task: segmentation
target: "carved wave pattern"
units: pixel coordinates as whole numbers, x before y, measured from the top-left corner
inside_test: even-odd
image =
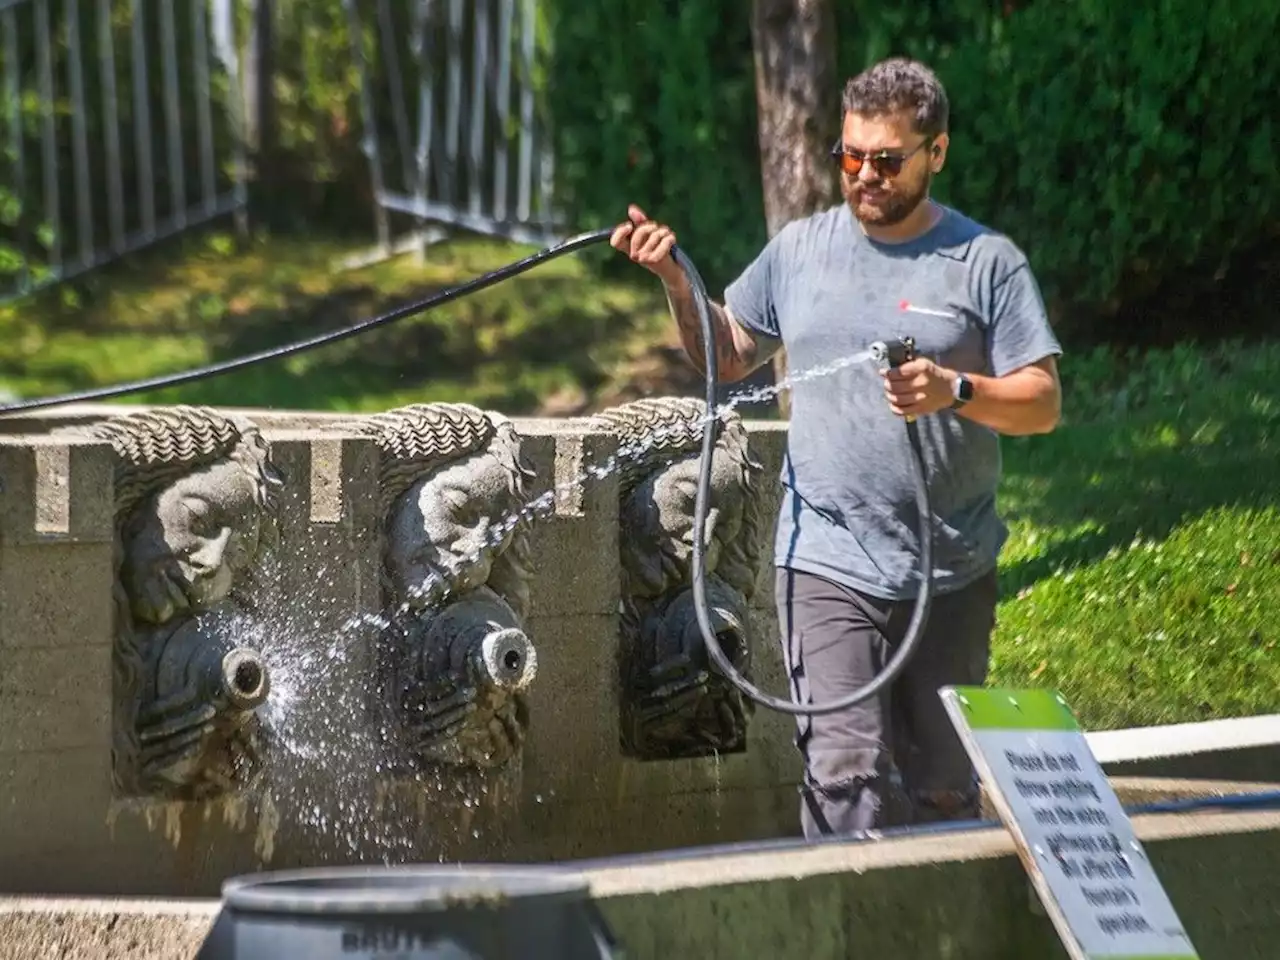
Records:
[[[618,437],[618,477],[620,493],[624,498],[635,485],[662,465],[700,450],[706,413],[705,402],[694,398],[663,397],[640,399],[599,412],[590,418],[591,425]],[[725,418],[727,424],[738,425],[740,418],[731,410]]]
[[[380,483],[383,512],[426,471],[484,449],[498,431],[493,418],[473,405],[452,403],[431,403],[410,405],[364,418],[356,423],[357,432],[372,439],[381,452]]]
[[[116,516],[123,519],[147,493],[181,475],[232,455],[247,435],[257,431],[248,422],[228,416],[208,407],[176,406],[163,409],[143,411],[114,417],[95,426],[92,434],[109,442],[120,459],[116,472]]]

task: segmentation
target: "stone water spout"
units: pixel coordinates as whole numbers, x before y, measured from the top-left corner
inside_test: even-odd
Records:
[[[374,440],[380,451],[380,506],[384,518],[382,583],[389,622],[379,650],[381,687],[391,709],[391,726],[410,765],[443,764],[484,769],[503,766],[520,752],[528,722],[525,693],[537,672],[537,654],[523,627],[528,595],[529,555],[527,521],[509,522],[525,503],[525,483],[534,473],[522,457],[519,436],[509,420],[464,404],[437,403],[406,406],[359,421],[357,429]]]
[[[204,772],[219,766],[218,750],[235,747],[250,735],[254,709],[265,702],[270,688],[268,672],[259,651],[238,644],[237,615],[222,606],[188,619],[164,641],[156,655],[139,719],[144,776],[179,789],[200,779]]]
[[[277,495],[284,480],[271,462],[268,445],[252,422],[204,408],[180,406],[115,417],[97,425],[93,432],[110,443],[118,456],[115,474],[115,682],[113,762],[117,792],[125,796],[143,795],[169,799],[205,799],[235,790],[253,772],[257,757],[257,708],[271,689],[268,670],[251,640],[263,560],[278,536],[275,522]]]
[[[689,758],[745,750],[748,718],[754,707],[711,664],[696,618],[691,583],[694,508],[705,404],[698,400],[672,397],[644,399],[605,410],[592,417],[592,425],[616,436],[622,453],[619,480],[619,539],[622,603],[619,652],[623,752],[641,759]],[[749,608],[756,586],[765,535],[763,493],[757,477],[763,467],[749,455],[746,430],[736,412],[724,417],[713,459],[710,509],[707,518],[707,597],[720,644],[737,670],[749,675],[753,645]]]

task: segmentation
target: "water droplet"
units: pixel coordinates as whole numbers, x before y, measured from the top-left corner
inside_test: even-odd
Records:
[[[243,618],[240,626],[266,659],[272,675],[272,695],[258,711],[263,731],[266,784],[263,795],[273,804],[280,819],[296,822],[351,846],[376,841],[390,861],[393,849],[413,850],[416,839],[404,821],[387,818],[378,795],[379,783],[393,770],[384,746],[395,738],[384,724],[359,724],[366,708],[365,691],[382,689],[378,684],[353,686],[332,667],[358,663],[369,642],[369,631],[390,629],[396,619],[450,598],[469,569],[500,545],[520,523],[552,511],[559,499],[567,499],[593,479],[605,479],[633,460],[688,432],[688,424],[666,423],[631,442],[507,514],[492,519],[479,547],[446,569],[426,576],[394,613],[377,612],[349,615],[336,632],[323,624],[337,605],[333,571],[326,566],[317,571],[305,595],[290,597],[290,608],[259,619]],[[780,383],[732,394],[725,403],[698,418],[695,428],[725,417],[737,406],[764,401],[795,384],[830,374],[870,358],[866,352],[786,376]],[[415,777],[422,790],[456,797],[457,787],[436,773],[431,778]],[[534,796],[539,805],[556,796],[554,789]],[[471,810],[481,803],[468,795],[463,802]]]

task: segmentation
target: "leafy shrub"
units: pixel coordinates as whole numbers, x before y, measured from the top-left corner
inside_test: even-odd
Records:
[[[697,3],[652,2],[639,4],[608,0],[588,4],[563,0],[552,5],[553,54],[549,90],[555,118],[557,203],[582,230],[621,221],[630,201],[671,224],[714,291],[745,264],[764,239],[763,200],[760,185],[753,58],[747,6],[739,0],[707,0]]]
[[[1022,4],[969,0],[900,10],[858,2],[837,4],[839,73],[844,77],[889,54],[916,55],[937,67],[953,101],[953,149],[936,195],[1017,239],[1032,259],[1063,335],[1106,331],[1086,322],[1192,268],[1211,279],[1236,252],[1275,237],[1280,178],[1273,151],[1279,63],[1271,54],[1280,8],[1267,0],[1167,0],[1155,5],[1098,1]],[[703,4],[600,2],[583,5],[556,3],[552,96],[558,124],[558,197],[575,222],[585,227],[615,221],[632,199],[673,223],[715,290],[741,268],[764,241],[748,5],[719,0]]]
[[[622,0],[600,0],[591,4],[555,0],[551,3],[552,55],[549,93],[556,123],[557,202],[582,230],[619,221],[630,201],[671,224],[715,292],[748,264],[765,240],[750,6],[737,0],[709,0],[703,3],[656,2],[636,5]],[[908,11],[861,3],[836,3],[839,68],[845,76],[894,51],[933,59],[964,38],[985,32],[1001,6],[988,0],[960,0]],[[838,90],[832,92],[831,111],[839,112]]]
[[[1274,156],[1280,66],[1273,53],[1280,8],[1267,0],[1169,0],[1147,4],[1087,0],[1073,4],[1037,3],[1002,21],[987,41],[959,45],[936,64],[956,105],[952,161],[940,194],[1014,236],[1025,247],[1064,325],[1093,309],[1110,314],[1123,300],[1148,294],[1163,280],[1194,267],[1210,277],[1239,251],[1277,235],[1273,224],[1280,209],[1280,171]]]

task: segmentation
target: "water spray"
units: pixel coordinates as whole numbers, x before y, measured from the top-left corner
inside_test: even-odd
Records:
[[[904,640],[884,669],[868,684],[831,703],[805,704],[769,695],[752,684],[734,668],[718,642],[706,596],[706,564],[704,534],[709,507],[712,459],[719,423],[716,389],[718,382],[715,329],[711,319],[710,300],[699,271],[679,246],[672,248],[672,256],[690,283],[701,324],[704,347],[707,415],[703,422],[703,439],[695,508],[695,536],[692,553],[692,588],[697,621],[712,663],[745,695],[765,708],[793,715],[818,715],[838,712],[875,696],[901,672],[920,644],[932,599],[933,535],[930,500],[918,427],[913,417],[905,417],[906,434],[913,453],[912,462],[920,521],[920,587]],[[113,397],[192,382],[314,349],[427,311],[509,279],[543,263],[609,240],[613,227],[577,235],[472,280],[335,331],[187,371],[88,390],[0,405],[0,416]],[[883,367],[897,367],[915,357],[915,343],[910,337],[873,343],[868,355]],[[533,667],[515,650],[504,650],[502,658],[483,662],[487,669],[518,687]]]
[[[222,910],[200,952],[201,960],[258,960],[288,954],[304,954],[320,960],[389,949],[402,955],[425,958],[502,958],[558,956],[573,960],[616,957],[619,946],[592,900],[585,878],[560,868],[479,868],[460,866],[456,868],[343,868],[241,877],[224,883]],[[708,296],[701,276],[681,248],[671,251],[693,290],[703,335],[707,405],[695,505],[695,535],[692,553],[692,591],[697,621],[711,661],[743,694],[766,708],[798,716],[837,712],[874,696],[903,669],[920,642],[931,601],[933,539],[929,495],[917,423],[907,417],[921,527],[921,586],[905,639],[883,671],[867,684],[832,703],[804,704],[767,695],[738,673],[721,647],[707,602],[705,543],[713,454],[722,413],[717,404],[716,340]],[[345,328],[297,342],[175,374],[0,406],[0,416],[117,396],[191,382],[313,349],[422,312],[485,288],[552,259],[609,240],[612,228],[579,235],[469,282]],[[498,632],[475,650],[473,669],[506,689],[527,685],[537,668],[531,646],[514,632]],[[267,691],[266,674],[255,654],[224,659],[210,675],[221,693],[246,706],[259,704]],[[875,343],[868,354],[884,367],[898,366],[914,357],[914,342],[907,339]]]

